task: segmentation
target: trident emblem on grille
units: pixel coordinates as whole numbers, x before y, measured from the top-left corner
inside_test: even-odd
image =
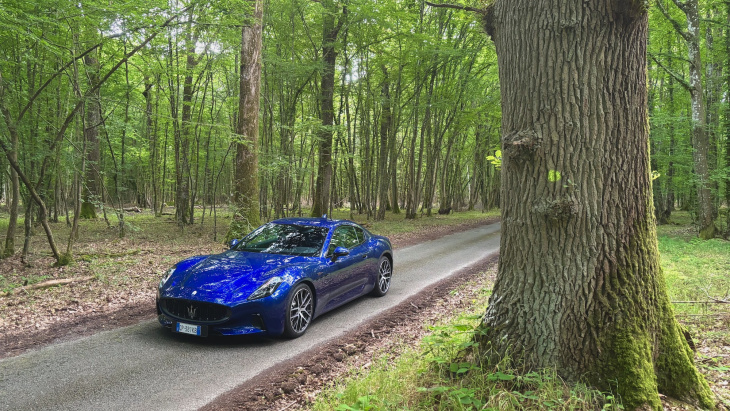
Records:
[[[190,319],[194,319],[197,310],[192,304],[187,307],[187,312]]]

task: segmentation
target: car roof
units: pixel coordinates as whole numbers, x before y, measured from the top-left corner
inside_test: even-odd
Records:
[[[279,219],[272,221],[272,223],[281,224],[289,224],[311,226],[316,226],[328,228],[332,228],[343,224],[343,223],[347,224],[358,225],[350,220],[336,220],[325,218],[321,218],[317,217],[313,218],[297,217],[293,217],[291,218],[285,218]]]

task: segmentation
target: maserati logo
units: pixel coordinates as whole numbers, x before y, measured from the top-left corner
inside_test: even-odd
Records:
[[[194,319],[197,310],[192,304],[187,307],[187,312],[190,319]]]

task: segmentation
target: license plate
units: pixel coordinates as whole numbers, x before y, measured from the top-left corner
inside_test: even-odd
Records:
[[[183,323],[176,323],[176,328],[175,330],[180,333],[183,333],[192,335],[201,336],[202,334],[202,327],[200,326]]]

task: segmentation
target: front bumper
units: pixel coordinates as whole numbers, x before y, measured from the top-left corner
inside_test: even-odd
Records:
[[[173,315],[162,308],[158,297],[156,304],[158,319],[161,325],[174,330],[177,322],[188,324],[207,326],[208,336],[217,335],[241,335],[256,334],[281,335],[284,331],[285,307],[286,296],[277,292],[271,296],[257,300],[244,302],[230,308],[230,316],[223,321],[215,322],[198,321]]]

